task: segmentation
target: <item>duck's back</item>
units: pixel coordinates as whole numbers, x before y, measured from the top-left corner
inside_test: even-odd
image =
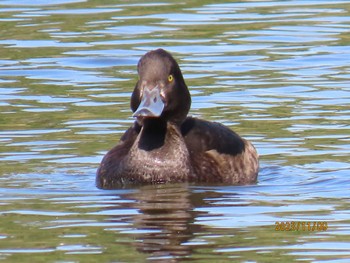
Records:
[[[258,155],[253,145],[248,141],[244,139],[227,127],[221,124],[207,121],[195,118],[188,117],[181,126],[181,130],[190,155],[193,170],[193,174],[190,178],[191,181],[198,182],[223,183],[232,184],[246,184],[256,182],[259,167],[258,160]]]

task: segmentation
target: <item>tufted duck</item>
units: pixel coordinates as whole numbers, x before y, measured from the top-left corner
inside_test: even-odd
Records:
[[[253,145],[228,128],[221,124],[190,117],[187,117],[191,103],[191,97],[178,64],[170,54],[161,48],[146,53],[140,60],[137,66],[139,77],[131,97],[131,108],[136,121],[122,136],[120,142],[105,155],[97,171],[96,186],[103,189],[111,189],[133,184],[152,184],[178,182],[202,183],[247,184],[256,182],[259,166],[257,153]]]

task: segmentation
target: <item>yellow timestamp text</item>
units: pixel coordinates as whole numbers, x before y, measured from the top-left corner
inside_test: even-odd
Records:
[[[276,223],[275,221],[275,231],[322,231],[326,231],[328,228],[328,223],[324,221],[284,221],[286,222],[280,221],[282,222],[277,221]]]

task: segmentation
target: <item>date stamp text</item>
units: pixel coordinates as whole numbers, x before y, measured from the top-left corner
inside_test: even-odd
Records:
[[[315,231],[326,231],[328,228],[328,223],[324,221],[288,221],[282,222],[277,221],[276,223],[275,221],[275,231],[310,231],[308,232]]]

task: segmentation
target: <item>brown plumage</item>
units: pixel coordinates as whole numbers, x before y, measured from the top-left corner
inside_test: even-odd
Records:
[[[140,60],[138,66],[139,80],[136,85],[131,98],[131,108],[136,118],[134,125],[127,130],[118,144],[105,155],[97,172],[96,183],[98,188],[109,189],[132,184],[148,184],[180,182],[237,184],[247,184],[256,182],[259,168],[258,155],[253,145],[228,128],[221,124],[190,117],[187,117],[191,102],[191,98],[180,69],[177,63],[169,53],[161,49],[147,52]]]

